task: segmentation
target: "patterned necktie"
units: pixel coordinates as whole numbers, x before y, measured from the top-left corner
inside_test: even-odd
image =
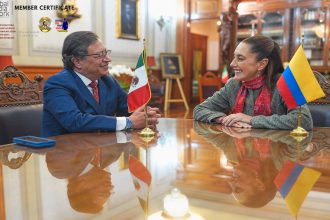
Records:
[[[89,85],[92,89],[93,93],[93,95],[96,101],[99,103],[99,99],[98,86],[97,87],[98,83],[96,81],[92,81]]]

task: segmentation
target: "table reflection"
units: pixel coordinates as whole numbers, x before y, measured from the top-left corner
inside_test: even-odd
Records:
[[[302,141],[298,141],[289,135],[287,131],[262,130],[238,128],[221,126],[211,126],[195,122],[194,127],[196,132],[201,135],[214,146],[221,149],[225,157],[224,169],[226,172],[222,175],[217,176],[228,181],[235,199],[241,204],[248,207],[260,207],[264,206],[274,198],[277,192],[277,189],[273,181],[286,160],[291,160],[296,161],[311,141],[312,133]]]
[[[103,208],[103,206],[111,194],[113,187],[111,180],[111,173],[105,169],[113,163],[117,161],[123,152],[129,152],[134,146],[130,143],[114,144],[109,147],[103,147],[99,148],[97,144],[90,141],[86,142],[78,138],[75,142],[71,142],[74,145],[68,144],[61,144],[53,151],[46,153],[46,161],[49,172],[56,178],[68,180],[67,189],[67,193],[70,204],[73,209],[80,212],[91,213],[99,213]],[[74,143],[76,142],[83,143],[83,144]]]
[[[30,152],[25,152],[27,151],[18,149],[11,145],[10,145],[3,147],[0,152],[0,160],[2,164],[12,169],[17,169],[19,168],[30,158],[31,154]]]
[[[330,153],[330,135],[328,128],[316,128],[303,141],[297,141],[289,135],[290,131],[285,131],[230,128],[182,119],[161,119],[158,125],[158,132],[153,140],[142,140],[137,131],[105,133],[81,133],[50,137],[56,140],[56,146],[51,148],[34,149],[16,145],[0,146],[4,191],[3,200],[6,210],[6,218],[0,212],[0,219],[86,219],[92,218],[105,219],[146,219],[141,208],[128,166],[128,159],[131,154],[141,161],[149,170],[152,177],[150,188],[150,216],[162,210],[162,199],[175,187],[187,196],[191,203],[190,210],[206,219],[215,219],[224,212],[232,220],[240,217],[237,213],[243,210],[253,217],[271,214],[278,217],[282,215],[289,216],[289,212],[282,198],[277,193],[273,180],[286,161],[291,160],[320,171],[322,175],[313,189],[313,193],[325,193],[309,196],[302,209],[303,216],[312,216],[321,219],[330,214],[329,209],[324,207],[329,203]],[[281,211],[277,214],[277,207],[281,207]]]

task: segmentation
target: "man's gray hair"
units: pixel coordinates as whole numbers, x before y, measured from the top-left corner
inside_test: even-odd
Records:
[[[86,55],[88,54],[88,47],[92,44],[99,40],[98,36],[94,33],[89,31],[79,31],[71,34],[66,37],[63,44],[62,53],[62,60],[65,68],[71,70],[73,69],[74,65],[71,58],[75,57],[79,59],[81,59]]]

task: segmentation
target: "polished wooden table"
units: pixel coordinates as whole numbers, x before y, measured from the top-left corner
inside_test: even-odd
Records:
[[[293,219],[273,182],[274,178],[287,160],[291,160],[320,171],[322,175],[316,183],[304,202],[299,212],[298,219],[330,219],[330,128],[316,128],[303,140],[298,141],[290,136],[288,131],[251,129],[238,129],[200,123],[187,119],[160,119],[157,136],[148,143],[139,137],[137,131],[109,133],[78,133],[52,137],[57,143],[55,147],[42,149],[31,149],[16,145],[0,146],[0,157],[2,165],[2,177],[0,183],[4,189],[0,196],[3,201],[0,219],[16,220],[91,219],[146,219],[140,206],[128,166],[129,155],[133,155],[147,166],[152,176],[151,190],[149,196],[149,212],[153,219],[163,219],[155,216],[161,213],[164,196],[176,187],[189,198],[190,212],[205,220],[230,219]]]

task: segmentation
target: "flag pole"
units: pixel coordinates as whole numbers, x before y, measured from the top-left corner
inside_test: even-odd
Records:
[[[149,149],[148,144],[153,140],[154,136],[150,137],[150,136],[148,137],[141,137],[141,139],[145,142],[146,146],[146,169],[150,172],[148,167],[150,166],[150,160]],[[145,215],[146,219],[148,219],[149,211],[149,205],[150,189],[151,187],[148,188],[147,197],[145,211]]]
[[[150,190],[151,186],[150,188],[149,186],[147,194],[146,209],[146,219],[148,219],[149,211],[149,202]],[[146,166],[147,170],[149,170],[148,168],[149,160],[149,156],[148,143],[150,142],[147,142],[146,147]]]
[[[296,128],[289,134],[292,136],[297,140],[300,141],[304,139],[309,133],[301,126],[302,122],[302,108],[303,107],[299,106],[298,119],[296,120],[298,120],[297,124],[297,128]],[[301,43],[302,49],[304,46],[304,33],[302,33],[301,36]]]
[[[143,38],[143,61],[145,68],[146,71],[147,69],[147,57],[146,44],[146,40],[147,39]],[[148,119],[147,110],[147,105],[146,103],[145,107],[144,111],[145,110],[146,119],[145,124],[146,124],[145,126],[147,129],[148,125],[148,121],[147,123]]]
[[[146,104],[144,109],[145,113],[145,127],[139,134],[140,136],[145,137],[153,137],[155,134],[155,132],[151,129],[148,127],[148,119],[147,108],[147,104]],[[143,53],[142,58],[143,56],[143,61],[145,68],[146,71],[147,69],[147,53],[146,44],[146,40],[147,39],[143,38]]]

